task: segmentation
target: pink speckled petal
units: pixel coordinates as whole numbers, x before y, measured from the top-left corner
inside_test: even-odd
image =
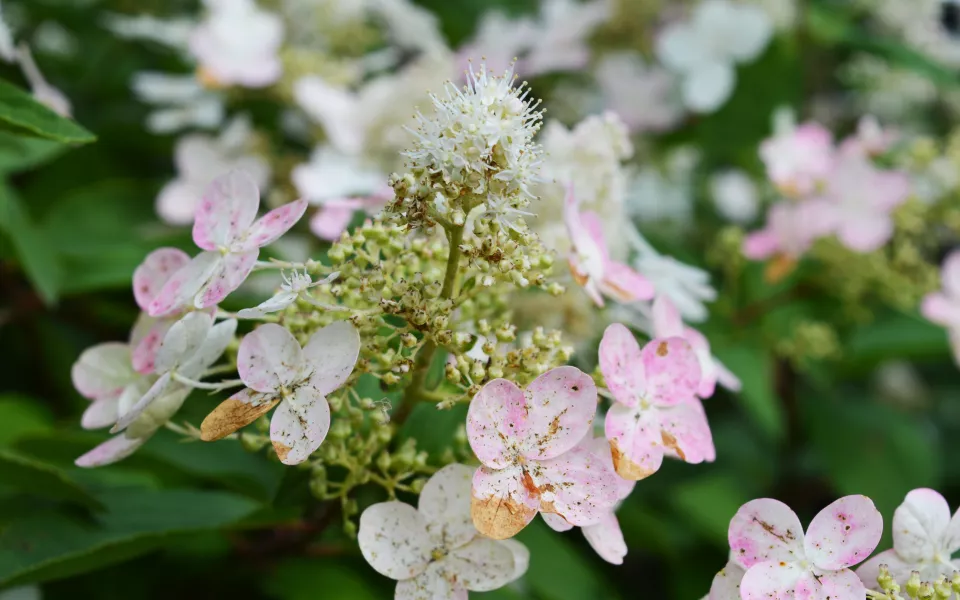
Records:
[[[780,250],[780,243],[777,235],[772,231],[768,229],[764,229],[752,233],[746,236],[743,245],[743,252],[746,257],[752,260],[763,260],[772,256]]]
[[[599,215],[592,211],[582,211],[579,216],[581,225],[599,252],[604,264],[610,263],[606,239],[602,227],[602,223]]]
[[[728,536],[732,558],[743,567],[748,569],[765,561],[784,562],[794,562],[804,559],[803,530],[797,515],[785,504],[774,499],[762,498],[748,502],[741,507],[732,519],[729,527]]]
[[[282,386],[287,386],[298,380],[303,362],[303,351],[291,333],[286,329],[276,324],[270,323],[260,326],[242,339],[238,350],[237,365],[240,378],[250,388],[265,393],[277,392]]]
[[[658,293],[652,305],[652,313],[653,335],[658,338],[677,337],[683,337],[685,328],[681,316],[679,312],[671,300],[666,296]]]
[[[303,215],[308,205],[307,200],[298,200],[272,210],[255,222],[244,235],[244,239],[236,249],[241,250],[254,250],[274,242],[296,224]]]
[[[862,562],[873,552],[880,540],[883,529],[883,519],[871,500],[861,494],[842,497],[819,512],[810,523],[804,542],[806,557],[818,567],[825,570],[839,570]]]
[[[711,352],[709,341],[698,331],[689,327],[684,328],[683,337],[691,346],[697,358],[701,368],[701,380],[697,392],[697,396],[704,399],[709,398],[714,394],[719,374],[719,370],[717,366],[716,361]]]
[[[214,179],[205,190],[197,210],[193,230],[193,239],[197,246],[205,250],[213,251],[223,248],[230,248],[252,225],[256,216],[260,201],[259,192],[255,181],[245,171],[233,170]]]
[[[607,468],[593,453],[581,446],[578,447],[550,460],[541,461],[538,468],[532,468],[534,482],[541,492],[541,500],[540,511],[545,512],[555,512],[575,526],[583,526],[595,524],[606,514],[612,511],[617,500],[617,474]]]
[[[681,337],[656,338],[644,346],[641,352],[647,383],[647,398],[660,406],[669,406],[681,403],[693,398],[699,387],[702,373],[699,360],[688,342]]]
[[[622,324],[614,323],[607,327],[599,346],[599,365],[607,386],[618,402],[629,407],[635,407],[646,392],[646,379],[640,347],[631,331]]]
[[[467,590],[481,592],[495,590],[515,579],[516,563],[515,555],[511,547],[501,541],[489,539],[479,536],[470,543],[453,549],[445,560],[444,568],[447,573],[455,577],[454,581]]]
[[[586,540],[602,559],[612,564],[621,565],[627,553],[627,547],[617,519],[612,511],[603,516],[599,522],[593,525],[583,527],[582,531]]]
[[[613,463],[610,445],[606,438],[601,436],[590,438],[589,436],[579,443],[583,447],[594,454],[605,467],[612,472],[616,471],[615,467]],[[621,477],[616,478],[617,497],[618,501],[623,500],[631,494],[636,485],[634,481],[628,480]]]
[[[660,410],[660,420],[664,445],[671,450],[679,458],[688,463],[695,464],[706,461],[711,462],[717,458],[710,429],[702,403],[698,398],[692,398],[686,402]]]
[[[649,300],[654,297],[655,289],[652,283],[648,279],[625,264],[614,261],[605,262],[603,279],[599,284],[602,291],[608,296],[622,303],[629,303],[644,300]]]
[[[574,526],[568,522],[560,515],[553,513],[544,513],[540,512],[541,516],[546,524],[553,530],[559,532],[565,532],[571,530]]]
[[[124,387],[137,378],[132,366],[130,350],[127,345],[117,342],[111,342],[94,346],[85,350],[73,365],[71,371],[71,378],[74,386],[80,394],[89,399],[114,398],[118,397]]]
[[[196,256],[184,267],[175,273],[165,284],[146,310],[149,315],[156,317],[168,316],[185,308],[192,304],[195,296],[220,267],[221,257],[220,252],[202,252]]]
[[[228,253],[219,261],[217,267],[197,292],[194,298],[194,306],[199,309],[203,309],[217,305],[244,282],[252,270],[258,257],[258,250],[256,249],[240,253]]]
[[[114,424],[118,417],[119,398],[103,398],[92,402],[84,412],[81,419],[81,426],[85,429],[100,429]]]
[[[815,574],[811,572],[804,573],[796,582],[794,596],[795,600],[863,600],[865,596],[865,588],[863,584],[854,572],[848,569],[844,569],[837,571],[831,571]]]
[[[101,444],[75,460],[76,466],[87,468],[102,466],[117,462],[129,456],[147,441],[148,437],[136,438],[129,438],[122,434],[114,437]]]
[[[355,367],[359,354],[361,342],[359,332],[349,321],[337,321],[319,330],[312,335],[303,349],[303,361],[311,369],[310,380],[311,385],[326,395],[341,387],[346,381]]]
[[[328,241],[336,241],[347,228],[352,218],[354,212],[354,208],[350,206],[332,206],[328,207],[322,207],[310,218],[310,229],[318,238]]]
[[[289,465],[296,465],[308,459],[312,453],[319,448],[329,431],[331,418],[329,406],[324,395],[308,384],[298,386],[291,399],[283,400],[272,416],[270,428],[270,437],[275,450],[282,463]]]
[[[533,520],[540,506],[540,495],[529,475],[519,467],[514,466],[497,470],[482,466],[475,471],[472,483],[471,514],[475,526],[481,534],[494,539],[503,540],[514,536]]]
[[[744,569],[734,561],[730,560],[725,566],[714,578],[708,595],[706,600],[741,600],[740,587],[741,582],[745,573]]]
[[[757,564],[747,570],[740,584],[741,600],[795,600],[794,589],[797,582],[806,571],[802,570],[796,563],[783,561],[765,561]]]
[[[133,367],[138,373],[147,374],[154,372],[156,355],[161,343],[167,332],[176,321],[172,318],[159,318],[151,317],[146,313],[141,313],[131,332],[130,343],[132,350],[131,358]]]
[[[143,262],[135,270],[133,276],[133,288],[135,300],[142,310],[146,310],[165,284],[174,273],[185,266],[190,260],[189,256],[181,250],[174,248],[160,248],[150,253]]]
[[[590,431],[597,406],[597,390],[592,378],[575,367],[563,366],[545,372],[528,385],[525,391],[528,422],[522,445],[522,452],[527,459],[542,460],[556,457],[575,447]]]
[[[475,469],[461,464],[452,464],[444,467],[435,473],[424,486],[418,501],[418,510],[425,520],[428,529],[435,539],[443,540],[446,547],[458,547],[464,545],[479,534],[473,524],[470,510],[472,481]]]
[[[527,401],[523,391],[512,382],[505,379],[495,379],[484,385],[470,403],[467,416],[466,431],[471,448],[481,463],[495,469],[503,468],[513,463],[513,457],[509,451],[527,435],[529,425]]]
[[[656,472],[662,464],[664,452],[658,409],[641,410],[617,404],[612,407],[605,417],[605,433],[610,445],[613,463],[617,474],[624,479],[636,481],[646,478]]]
[[[403,580],[413,578],[425,571],[430,560],[431,542],[424,519],[412,505],[396,501],[371,505],[361,514],[357,537],[360,550],[367,561],[376,571],[390,578]]]
[[[942,545],[944,534],[948,529],[951,519],[949,506],[941,494],[932,489],[923,488],[913,490],[907,494],[904,501],[894,512],[892,532],[894,547],[905,560],[915,562],[934,560]]]
[[[902,586],[910,576],[913,570],[924,571],[924,567],[913,562],[908,562],[901,558],[895,549],[889,549],[876,555],[862,564],[855,572],[867,589],[879,590],[878,578],[880,565],[887,565],[890,575]],[[926,572],[921,572],[921,581],[933,581],[938,577],[939,573],[934,574]]]

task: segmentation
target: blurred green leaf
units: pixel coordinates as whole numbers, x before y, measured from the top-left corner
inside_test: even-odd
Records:
[[[0,130],[0,173],[10,173],[34,168],[50,160],[68,149],[66,145],[56,141],[38,138],[19,136],[6,131]]]
[[[379,576],[372,575],[372,570],[365,569],[362,573],[350,568],[349,564],[328,559],[297,559],[283,562],[263,580],[264,592],[270,597],[280,600],[314,600],[320,596],[335,598],[348,598],[352,600],[377,600],[386,596],[372,584],[372,579]],[[390,580],[387,585],[390,589],[396,584]]]
[[[107,509],[94,520],[73,519],[62,513],[50,513],[32,516],[10,524],[0,535],[0,586],[12,585],[61,578],[91,570],[145,553],[159,546],[166,536],[223,528],[233,524],[256,510],[258,504],[246,498],[227,493],[180,490],[122,490],[102,494],[97,497]]]
[[[774,360],[759,344],[747,345],[725,346],[714,344],[713,351],[723,364],[742,381],[742,390],[732,394],[737,402],[768,439],[781,439],[785,433],[786,423],[783,408],[774,390],[773,374]]]
[[[22,135],[29,135],[65,143],[89,143],[97,140],[94,135],[72,120],[62,117],[36,100],[29,94],[6,81],[0,80],[0,121],[6,129]]]
[[[950,350],[945,330],[918,316],[899,313],[879,316],[877,320],[854,331],[849,337],[845,350],[845,360],[855,365],[872,367],[883,361],[893,359],[919,359],[942,358],[949,356]]]
[[[742,504],[750,500],[749,494],[735,477],[729,474],[715,474],[710,476],[703,476],[677,486],[672,494],[674,507],[683,517],[701,530],[706,537],[719,547],[728,547],[728,532],[730,520]]]
[[[546,600],[582,600],[586,598],[595,600],[617,597],[598,573],[592,570],[567,539],[568,535],[579,535],[578,532],[564,535],[551,530],[538,518],[522,531],[516,538],[530,550],[530,564],[525,580],[538,596]]]
[[[67,474],[56,467],[36,460],[16,454],[8,450],[0,449],[0,489],[10,489],[45,498],[72,502],[91,508],[101,508],[102,506],[93,496],[77,483],[68,478]]]
[[[43,433],[52,430],[52,418],[41,402],[16,394],[0,394],[0,444],[0,448],[9,446],[22,437]]]
[[[50,305],[57,300],[62,273],[56,257],[56,253],[43,233],[33,222],[14,190],[5,184],[0,184],[0,229],[10,240],[24,271],[45,301]]]

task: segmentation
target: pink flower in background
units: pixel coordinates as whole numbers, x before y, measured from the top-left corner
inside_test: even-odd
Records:
[[[857,575],[848,568],[864,560],[873,552],[882,535],[883,520],[872,501],[864,496],[854,495],[841,498],[823,509],[811,522],[805,536],[799,519],[788,506],[776,500],[766,498],[751,501],[741,507],[731,521],[728,534],[733,559],[746,570],[740,585],[740,597],[744,600],[767,600],[771,598],[798,598],[844,600],[863,600],[866,590]]]
[[[876,590],[878,583],[879,565],[887,565],[890,575],[903,586],[913,571],[918,571],[922,581],[933,582],[942,575],[951,578],[954,571],[960,570],[960,560],[953,560],[951,556],[960,549],[960,509],[951,517],[948,503],[941,494],[931,489],[922,488],[910,491],[895,512],[893,520],[893,548],[878,554],[866,562],[856,572],[866,587]]]
[[[253,180],[242,171],[232,171],[212,181],[198,209],[193,229],[193,241],[204,250],[167,280],[146,311],[152,316],[165,316],[182,309],[192,303],[197,308],[207,308],[217,304],[240,286],[252,270],[259,255],[259,249],[278,239],[300,219],[307,207],[305,199],[292,202],[271,211],[255,221],[260,201],[258,188]]]
[[[278,53],[283,39],[283,22],[279,16],[259,8],[253,0],[204,0],[208,10],[207,18],[193,31],[189,41],[189,49],[200,65],[200,78],[214,86],[227,85],[238,85],[255,88],[271,85],[279,79],[282,73],[282,64]]]
[[[601,558],[612,564],[622,564],[627,552],[627,547],[615,513],[616,504],[594,524],[581,526],[584,537]],[[579,445],[593,454],[612,473],[614,469],[609,445],[605,438],[601,437],[592,438],[588,436]],[[542,513],[544,521],[553,529],[560,532],[569,530],[574,527],[558,514]],[[626,499],[634,489],[636,482],[618,477],[616,481],[617,503]]]
[[[806,253],[815,240],[828,234],[833,228],[834,218],[833,209],[826,201],[817,199],[792,202],[782,201],[770,207],[767,214],[767,220],[764,228],[748,234],[744,242],[743,251],[745,256],[753,260],[762,260],[776,256],[781,256],[796,260]]]
[[[920,309],[921,314],[930,321],[947,329],[956,362],[960,365],[960,251],[953,251],[946,259],[941,269],[941,290],[927,295],[923,300]]]
[[[467,419],[467,434],[470,446],[481,463],[473,478],[472,509],[473,521],[480,533],[495,539],[505,539],[513,536],[526,526],[538,512],[555,513],[572,525],[592,525],[609,512],[618,498],[616,474],[606,468],[596,455],[577,445],[590,431],[597,404],[597,392],[592,378],[571,365],[552,369],[538,377],[523,390],[508,380],[496,379],[485,384],[471,402]]]
[[[868,157],[880,155],[886,152],[899,139],[899,134],[896,130],[884,129],[876,118],[870,115],[865,115],[859,121],[857,130],[855,134],[845,139],[840,146],[840,154],[857,154]]]
[[[358,542],[365,559],[377,572],[398,581],[395,594],[398,599],[467,598],[467,591],[490,591],[501,587],[523,575],[529,563],[529,551],[519,542],[512,540],[492,540],[481,535],[472,522],[470,493],[473,468],[459,464],[450,464],[439,470],[427,481],[420,495],[417,509],[403,502],[393,501],[375,504],[366,509],[360,517]]]
[[[892,236],[894,225],[891,212],[908,198],[910,191],[910,180],[904,172],[879,170],[866,158],[857,154],[848,154],[840,159],[826,182],[823,197],[827,202],[829,218],[839,240],[850,249],[859,252],[870,252],[882,247]]]
[[[715,453],[711,434],[702,405],[696,396],[702,378],[699,360],[687,341],[679,337],[653,340],[641,349],[634,336],[623,324],[615,323],[606,328],[599,350],[600,369],[608,387],[616,402],[606,415],[605,434],[610,443],[613,461],[617,473],[625,479],[640,480],[653,474],[660,468],[665,453],[672,453],[689,464],[715,460]]]
[[[201,436],[204,441],[218,440],[249,424],[279,404],[271,420],[270,437],[279,459],[285,464],[294,465],[305,461],[324,441],[330,426],[330,409],[326,396],[341,387],[353,371],[360,351],[360,337],[355,327],[347,321],[338,321],[314,333],[302,348],[290,332],[277,324],[263,324],[241,340],[237,361],[240,378],[248,387],[220,404],[201,423]]]
[[[106,427],[115,423],[118,417],[120,398],[130,388],[135,387],[144,378],[133,369],[130,347],[117,341],[94,346],[85,350],[73,365],[71,371],[71,378],[76,391],[92,402],[82,415],[81,424],[84,429],[96,429]]]
[[[569,260],[572,273],[575,279],[598,306],[604,306],[603,294],[622,303],[651,299],[654,295],[654,288],[650,281],[626,265],[610,259],[599,216],[589,211],[581,212],[572,187],[568,186],[564,209],[564,220],[571,240],[572,250]]]
[[[834,150],[831,133],[818,123],[806,123],[768,139],[763,142],[760,149],[760,155],[766,167],[769,178],[783,194],[792,197],[806,196],[814,192],[818,186],[831,172],[834,162]]]
[[[652,312],[653,337],[663,339],[673,337],[681,337],[687,341],[695,353],[700,365],[702,376],[697,392],[698,396],[705,399],[713,396],[717,382],[732,391],[739,391],[741,387],[740,380],[712,355],[709,342],[700,332],[684,324],[678,311],[670,299],[663,295],[658,295],[653,303]]]

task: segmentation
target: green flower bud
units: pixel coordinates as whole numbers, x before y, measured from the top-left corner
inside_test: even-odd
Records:
[[[357,535],[357,526],[352,520],[344,521],[343,527],[343,531],[346,536],[351,539],[355,539]]]

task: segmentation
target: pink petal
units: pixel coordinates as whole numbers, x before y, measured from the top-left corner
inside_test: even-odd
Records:
[[[339,388],[345,383],[355,367],[359,354],[361,342],[359,332],[349,321],[337,321],[319,330],[312,335],[303,349],[303,360],[311,369],[310,384],[325,396]]]
[[[390,578],[403,580],[413,578],[425,571],[430,561],[431,541],[426,529],[426,524],[423,518],[412,505],[396,501],[374,504],[365,509],[360,517],[357,538],[359,547],[365,559],[377,572]]]
[[[243,253],[227,253],[218,263],[217,267],[211,274],[208,280],[202,284],[194,299],[194,306],[199,309],[203,309],[217,305],[243,283],[252,270],[258,257],[258,250],[254,249]]]
[[[731,559],[725,566],[714,578],[708,595],[705,600],[741,600],[740,587],[745,571],[742,567]]]
[[[896,509],[893,519],[893,537],[894,547],[902,558],[911,562],[918,562],[926,560],[934,560],[941,547],[943,537],[949,526],[951,518],[949,506],[943,496],[931,489],[922,488],[913,490],[907,494],[903,503]]]
[[[776,254],[780,249],[780,244],[777,235],[772,231],[768,229],[764,229],[751,233],[745,237],[743,247],[743,252],[746,257],[752,260],[764,260]]]
[[[748,569],[740,583],[741,600],[795,600],[794,589],[798,580],[805,572],[792,562],[774,560],[761,562]]]
[[[133,288],[135,300],[142,310],[146,310],[165,284],[175,272],[181,269],[190,261],[190,257],[184,252],[175,248],[160,248],[150,253],[143,262],[135,270],[133,276]]]
[[[353,207],[343,206],[323,206],[310,218],[310,228],[313,233],[322,240],[331,241],[336,241],[347,228],[352,218],[354,211]]]
[[[81,419],[81,426],[85,429],[100,429],[114,424],[118,417],[118,398],[105,398],[92,402],[84,412]]]
[[[150,316],[157,317],[167,316],[183,309],[192,304],[195,296],[214,273],[220,268],[221,256],[219,252],[201,252],[168,280],[148,307],[146,311]]]
[[[190,225],[195,219],[196,208],[202,195],[203,187],[198,182],[182,179],[177,179],[167,183],[161,190],[157,197],[155,205],[156,211],[161,220],[168,224],[176,226],[183,226]]]
[[[617,474],[622,478],[633,481],[644,479],[657,471],[662,463],[664,450],[658,409],[652,408],[645,411],[616,404],[608,411],[605,421],[605,434],[610,443],[613,463]]]
[[[612,564],[621,565],[627,553],[627,547],[615,513],[609,512],[598,523],[582,528],[584,537],[601,558]]]
[[[724,365],[715,357],[713,357],[714,366],[717,372],[717,381],[725,388],[734,392],[739,392],[742,388],[742,383],[739,378]]]
[[[509,467],[498,471],[481,465],[473,476],[471,503],[471,513],[474,525],[481,534],[494,539],[502,540],[512,537],[530,523],[537,513],[540,503],[540,496],[529,475],[518,467]]]
[[[544,513],[540,512],[541,516],[546,524],[553,530],[559,532],[565,532],[571,530],[574,526],[568,522],[560,515],[553,513]]]
[[[652,305],[652,320],[654,337],[660,338],[675,337],[683,337],[685,328],[679,312],[671,300],[666,296],[658,293]]]
[[[231,247],[250,227],[256,216],[260,201],[258,188],[255,181],[244,171],[233,170],[214,179],[206,189],[197,209],[193,230],[193,239],[197,246],[205,250],[212,251]]]
[[[130,350],[127,345],[117,342],[111,342],[94,346],[85,350],[71,368],[71,378],[74,386],[80,394],[89,399],[112,398],[118,397],[124,387],[137,378],[132,368]]]
[[[505,379],[496,379],[485,384],[470,403],[467,416],[466,431],[471,448],[481,463],[495,469],[505,468],[514,462],[513,450],[528,433],[528,419],[527,400],[522,390],[513,383]]]
[[[531,470],[534,482],[541,493],[540,512],[556,512],[574,526],[584,526],[596,523],[606,514],[612,511],[615,504],[619,499],[617,493],[618,476],[610,470],[591,452],[580,446],[555,458],[539,462]]]
[[[826,507],[816,515],[809,525],[804,542],[806,557],[818,567],[825,570],[839,570],[862,562],[873,552],[880,540],[883,529],[883,519],[871,500],[862,495],[851,495],[839,499]]]
[[[934,581],[940,574],[936,564],[921,565],[913,562],[908,562],[901,558],[895,549],[889,549],[876,555],[862,564],[855,572],[866,588],[879,590],[878,578],[880,565],[886,565],[892,577],[903,587],[914,569],[921,571],[921,581]],[[936,573],[931,573],[929,568],[931,565]],[[943,575],[949,575],[949,572],[944,572]],[[952,572],[953,568],[947,567]]]
[[[875,176],[871,187],[875,193],[873,199],[873,205],[883,211],[888,213],[908,199],[911,189],[911,182],[906,173],[898,171],[878,171]]]
[[[704,399],[712,397],[714,393],[719,374],[716,359],[712,356],[709,341],[698,331],[690,327],[686,327],[682,336],[692,347],[700,365],[702,377],[697,392],[697,396]]]
[[[667,406],[679,404],[694,397],[698,389],[701,378],[701,369],[699,360],[688,342],[681,337],[657,338],[645,345],[641,352],[647,383],[647,397],[659,406]]]
[[[660,409],[660,421],[663,440],[664,445],[669,448],[682,460],[688,463],[695,464],[705,461],[712,462],[716,457],[715,450],[710,429],[701,401],[696,398],[692,398],[686,402],[672,407]]]
[[[854,572],[848,569],[844,569],[837,571],[830,571],[820,574],[808,572],[799,578],[795,585],[795,600],[863,600],[865,596],[865,589],[863,584]]]
[[[254,250],[267,245],[275,241],[295,225],[303,215],[308,205],[307,200],[297,200],[272,210],[255,222],[246,233],[238,249],[247,250]]]
[[[270,437],[274,448],[282,463],[289,465],[296,465],[308,459],[312,453],[320,447],[330,428],[330,409],[325,397],[317,390],[309,385],[300,385],[293,394],[293,401],[284,400],[273,414],[270,427]]]
[[[628,303],[643,300],[648,300],[653,298],[655,294],[655,289],[652,283],[645,277],[626,265],[615,261],[610,261],[604,264],[604,277],[600,284],[602,291],[610,297],[622,303]]]
[[[177,389],[171,387],[180,385],[172,382],[170,373],[164,373],[147,391],[144,395],[138,398],[133,406],[128,408],[121,406],[120,415],[110,432],[115,433],[122,431],[134,423],[149,407],[166,393],[168,389]]]
[[[849,221],[841,224],[838,233],[839,239],[850,249],[861,253],[871,252],[882,247],[892,236],[894,227],[892,219],[889,215],[879,214],[872,215],[861,215],[854,221]]]
[[[934,323],[946,327],[951,327],[956,325],[960,325],[960,302],[955,302],[951,298],[940,292],[935,292],[925,296],[921,304],[920,311],[925,318]]]
[[[641,350],[634,336],[626,326],[615,322],[606,328],[599,347],[599,358],[600,368],[608,388],[619,403],[629,407],[636,406],[647,388]]]
[[[593,437],[592,440],[589,436],[579,443],[583,447],[594,454],[605,468],[612,472],[616,472],[612,457],[610,444],[605,437]],[[623,500],[631,494],[636,485],[634,481],[628,480],[621,477],[616,477],[616,493],[618,501]]]
[[[129,456],[147,441],[148,437],[136,438],[127,438],[125,434],[121,434],[106,441],[75,460],[77,466],[85,468],[103,466],[117,462]]]
[[[527,386],[525,393],[527,420],[524,439],[521,444],[526,459],[539,460],[554,458],[573,448],[590,431],[595,414],[598,400],[596,387],[591,377],[573,366],[562,366],[550,370],[539,376]]]
[[[943,289],[951,298],[960,298],[960,250],[955,250],[948,255],[941,268],[941,280]]]
[[[469,543],[478,533],[473,524],[471,513],[471,495],[472,481],[475,469],[461,464],[450,464],[437,471],[424,485],[418,500],[418,510],[426,522],[428,530],[435,539],[441,539],[451,547],[457,547]]]
[[[137,373],[148,374],[154,372],[156,355],[163,339],[170,328],[176,321],[172,318],[157,318],[151,317],[146,313],[141,313],[131,333],[130,344],[132,348],[132,364]]]
[[[610,263],[609,255],[605,236],[603,232],[602,225],[599,215],[592,211],[582,211],[580,214],[580,222],[585,232],[591,239],[593,244],[602,258],[602,261],[605,265]]]
[[[803,537],[803,529],[796,515],[786,504],[773,499],[763,498],[748,502],[741,507],[731,521],[728,536],[732,557],[743,567],[748,569],[765,561],[776,563],[781,561],[794,562],[804,559]]]
[[[260,326],[242,339],[238,350],[237,367],[240,378],[249,387],[259,392],[268,393],[276,392],[283,386],[288,386],[299,379],[301,366],[303,362],[303,351],[291,333],[285,328],[273,323],[269,323]]]

